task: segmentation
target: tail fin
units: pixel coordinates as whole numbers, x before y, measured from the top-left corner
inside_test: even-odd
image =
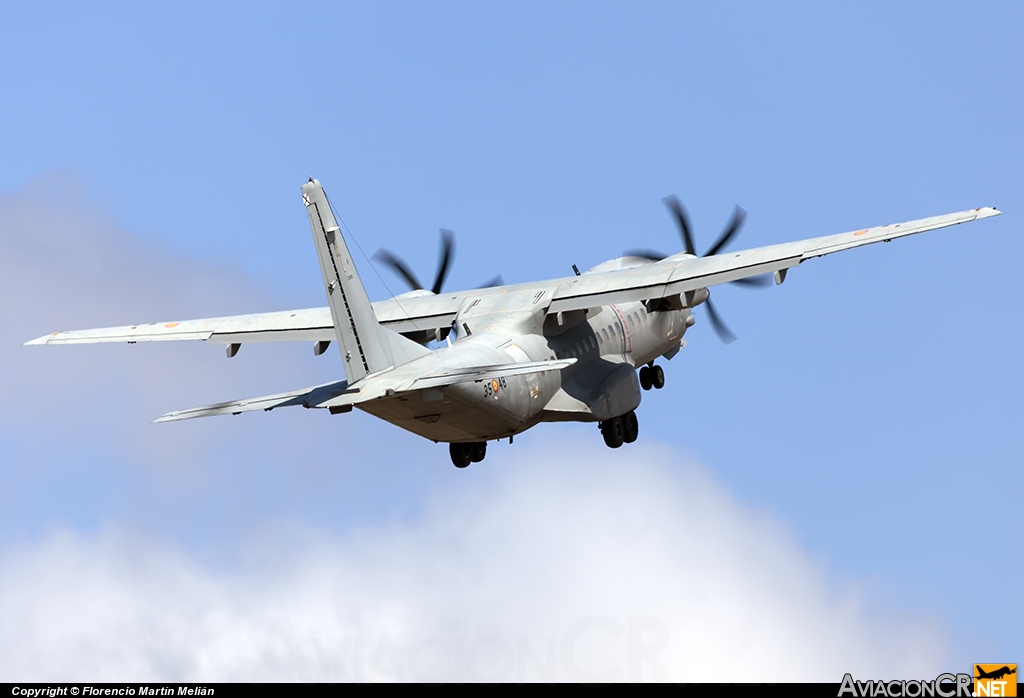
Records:
[[[407,362],[422,355],[430,353],[428,349],[379,325],[325,193],[319,182],[311,178],[301,189],[310,221],[326,289],[336,336],[343,359],[349,386],[369,374],[376,373]]]

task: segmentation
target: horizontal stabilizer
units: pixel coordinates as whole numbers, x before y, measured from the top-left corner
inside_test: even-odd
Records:
[[[260,410],[268,411],[274,408],[301,405],[308,408],[317,407],[328,401],[333,400],[350,392],[358,392],[358,390],[349,391],[347,381],[337,381],[330,383],[295,391],[216,404],[172,412],[157,418],[154,423],[177,421],[194,418],[246,412]]]
[[[438,372],[415,379],[412,384],[410,389],[422,389],[449,385],[466,382],[485,380],[500,377],[506,377],[560,370],[577,363],[575,357],[565,359],[538,361],[532,362],[469,367]]]

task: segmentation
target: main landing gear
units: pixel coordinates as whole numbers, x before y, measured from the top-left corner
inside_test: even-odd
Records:
[[[623,415],[600,423],[600,428],[606,445],[612,448],[618,448],[624,443],[634,443],[638,436],[638,421],[634,410]]]
[[[656,365],[652,363],[642,367],[639,371],[639,381],[642,388],[646,391],[652,388],[659,389],[663,388],[665,384],[665,377],[664,372],[661,366]]]
[[[453,464],[458,468],[464,468],[473,463],[481,462],[485,458],[486,454],[487,442],[470,442],[468,443],[450,443],[450,454]]]

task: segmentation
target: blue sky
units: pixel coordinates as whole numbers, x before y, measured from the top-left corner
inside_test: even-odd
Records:
[[[1024,620],[1019,590],[1022,468],[1018,212],[1024,209],[1020,180],[1024,9],[1014,4],[722,4],[309,5],[302,8],[200,3],[162,7],[127,4],[0,9],[0,188],[5,265],[4,427],[0,430],[0,539],[11,571],[34,549],[61,551],[60,535],[93,547],[129,534],[141,550],[172,549],[214,575],[247,569],[242,550],[283,528],[299,542],[409,525],[412,537],[430,529],[444,502],[511,491],[532,459],[586,479],[575,459],[605,458],[592,425],[546,425],[491,453],[485,467],[456,473],[443,450],[364,415],[260,414],[196,424],[150,426],[150,419],[170,409],[300,387],[341,374],[335,354],[314,358],[308,347],[246,347],[229,363],[215,346],[21,348],[19,343],[52,330],[323,305],[323,291],[297,187],[311,174],[320,179],[366,255],[384,245],[407,258],[422,278],[435,268],[439,226],[456,230],[458,255],[447,288],[472,286],[500,272],[508,282],[560,277],[637,247],[676,251],[681,243],[659,199],[674,192],[688,205],[701,247],[709,246],[738,202],[750,214],[737,246],[758,246],[988,205],[1005,211],[999,218],[809,262],[772,290],[716,289],[715,302],[741,341],[719,344],[699,312],[686,349],[666,366],[668,389],[643,395],[640,438],[654,451],[616,452],[622,466],[673,480],[694,464],[722,499],[775,522],[832,590],[853,588],[871,614],[927,618],[943,630],[942,666],[1020,659],[1024,646],[1011,628]],[[360,259],[373,298],[405,289],[398,279]],[[565,487],[568,483],[539,477],[537,489]],[[473,617],[491,618],[484,599]]]

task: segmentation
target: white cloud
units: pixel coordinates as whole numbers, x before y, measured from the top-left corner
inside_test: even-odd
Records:
[[[490,485],[458,487],[438,496],[424,518],[405,524],[375,524],[339,539],[297,525],[252,538],[242,564],[214,565],[159,542],[111,532],[92,536],[64,533],[7,551],[0,566],[0,673],[9,680],[143,680],[531,679],[574,678],[738,681],[839,680],[846,670],[861,676],[930,676],[939,672],[944,649],[932,621],[870,615],[853,593],[837,594],[824,572],[775,520],[742,507],[698,469],[655,447],[618,451],[562,447],[520,453]]]

